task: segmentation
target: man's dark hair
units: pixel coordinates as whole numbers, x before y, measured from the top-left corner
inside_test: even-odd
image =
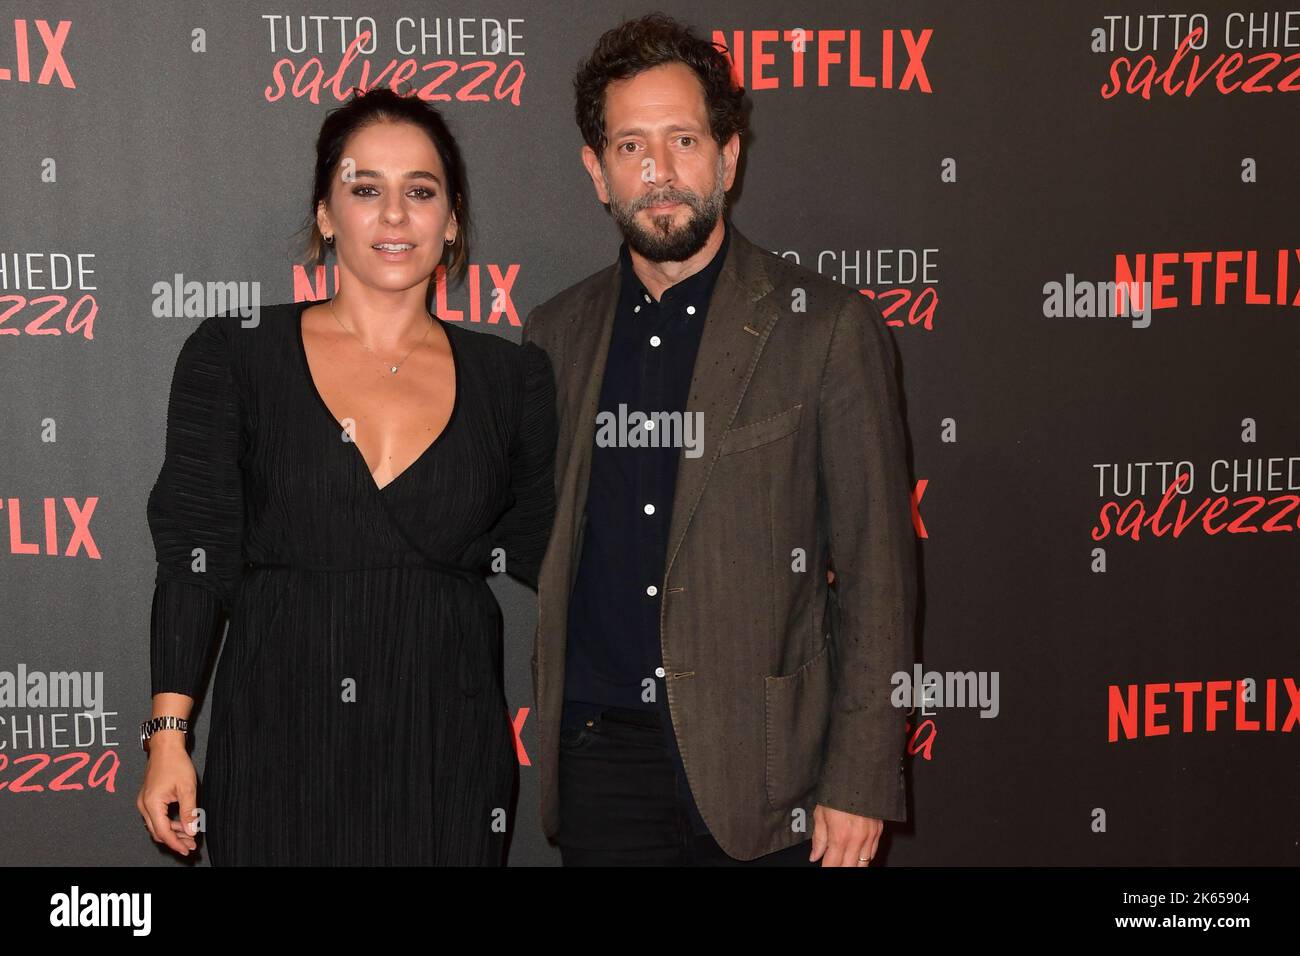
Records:
[[[610,80],[629,78],[658,65],[679,62],[691,68],[701,82],[709,118],[711,135],[721,147],[736,133],[748,129],[743,107],[745,90],[735,84],[725,46],[696,37],[687,26],[664,14],[656,12],[625,22],[609,30],[600,37],[590,57],[580,65],[574,80],[576,120],[584,140],[602,159],[607,142],[605,131],[605,92]]]

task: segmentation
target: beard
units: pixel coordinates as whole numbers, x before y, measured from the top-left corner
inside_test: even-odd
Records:
[[[700,250],[711,234],[725,206],[724,169],[724,156],[719,152],[712,191],[706,199],[691,191],[671,188],[638,197],[626,203],[618,199],[610,186],[602,164],[602,171],[612,216],[630,248],[651,262],[684,261]],[[642,209],[665,202],[680,202],[690,207],[690,216],[682,226],[675,226],[677,209],[660,215],[651,212],[651,224],[648,228],[637,217]]]

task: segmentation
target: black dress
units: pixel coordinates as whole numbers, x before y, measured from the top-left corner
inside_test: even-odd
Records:
[[[518,768],[512,723],[501,683],[501,611],[483,576],[504,558],[506,572],[534,586],[554,518],[555,380],[545,351],[444,322],[455,364],[455,400],[448,425],[416,462],[381,489],[315,388],[302,344],[301,303],[263,308],[257,325],[246,329],[238,316],[205,318],[181,348],[170,392],[164,465],[147,503],[158,565],[151,620],[151,690],[198,696],[225,617],[230,624],[214,682],[210,736],[197,805],[206,812],[206,843],[213,865],[500,865]]]

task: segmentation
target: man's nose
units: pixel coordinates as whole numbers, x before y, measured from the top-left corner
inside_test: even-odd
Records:
[[[671,152],[664,143],[649,146],[646,166],[642,174],[643,180],[653,185],[671,185],[675,179],[675,172]]]

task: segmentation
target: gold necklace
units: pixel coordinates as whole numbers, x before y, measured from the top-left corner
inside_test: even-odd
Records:
[[[417,347],[422,344],[432,326],[433,322],[432,317],[430,317],[430,324],[421,340],[417,342],[402,360],[396,364],[390,366],[390,374],[396,374],[400,367],[410,356]],[[334,309],[332,298],[328,302],[330,310],[336,321],[343,329],[354,337],[362,347],[374,354],[378,355],[360,340],[355,333],[343,326]]]

